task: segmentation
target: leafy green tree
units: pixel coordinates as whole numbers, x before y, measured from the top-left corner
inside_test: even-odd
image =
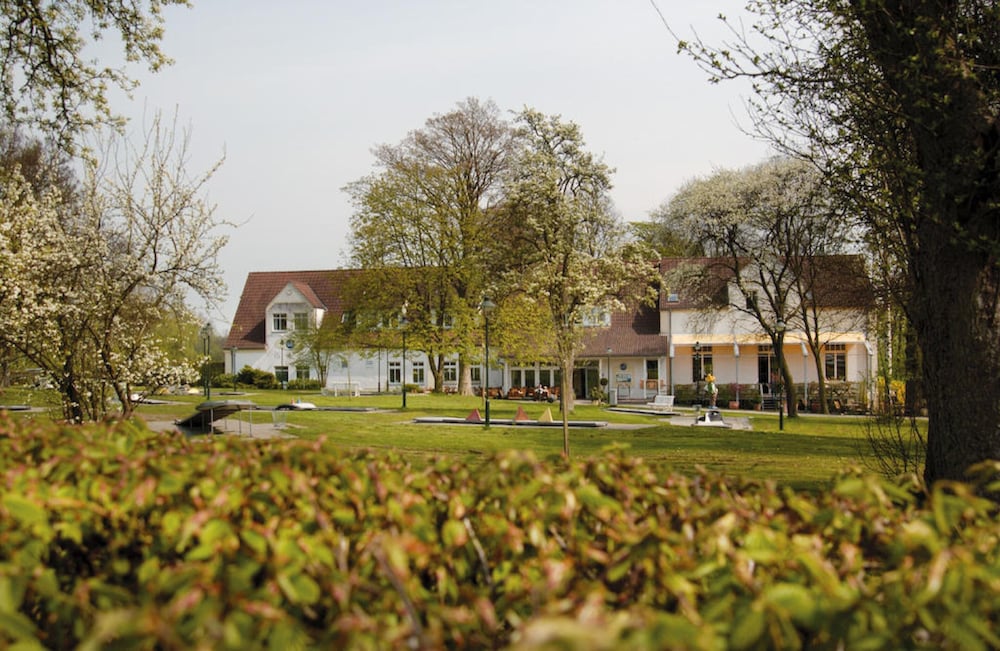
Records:
[[[748,5],[756,15],[754,29],[734,29],[732,41],[713,48],[697,41],[680,43],[718,78],[752,78],[757,95],[752,106],[759,131],[782,146],[821,163],[852,204],[850,213],[865,221],[877,246],[896,253],[903,273],[903,305],[920,342],[929,413],[928,442],[925,480],[962,479],[971,465],[1000,457],[1000,304],[997,298],[1000,281],[1000,129],[1000,74],[1000,6],[992,0],[877,0],[837,3],[814,0],[758,0]]]
[[[625,308],[649,297],[654,273],[652,250],[626,237],[626,228],[613,212],[609,196],[612,170],[587,151],[579,126],[528,108],[518,114],[519,147],[506,184],[503,221],[509,239],[511,267],[503,282],[544,305],[561,371],[560,393],[562,409],[564,454],[569,455],[568,418],[573,405],[573,372],[577,353],[593,330],[585,325],[602,313]]]
[[[352,320],[348,318],[337,322],[333,319],[325,319],[318,323],[310,322],[305,330],[296,330],[294,340],[296,361],[307,364],[316,369],[321,388],[327,385],[331,363],[336,357],[345,355],[351,349]]]
[[[489,214],[498,201],[501,175],[505,172],[512,147],[512,132],[494,104],[469,98],[448,113],[428,119],[423,129],[412,132],[398,145],[382,145],[374,149],[378,171],[345,187],[356,207],[352,222],[352,252],[355,264],[365,270],[365,308],[383,314],[395,314],[405,302],[408,308],[410,345],[427,353],[436,389],[442,389],[444,359],[458,353],[460,366],[460,393],[472,394],[470,364],[477,354],[480,336],[475,314],[483,292],[486,264],[499,237]]]
[[[137,84],[122,67],[99,63],[86,54],[87,45],[108,36],[121,42],[125,63],[145,62],[154,72],[171,62],[158,47],[164,34],[162,10],[169,5],[189,5],[188,0],[61,0],[57,2],[41,2],[37,0],[2,0],[0,6],[0,79],[3,117],[12,123],[36,126],[65,145],[70,145],[79,133],[100,125],[121,124],[108,103],[109,86],[131,91]]]
[[[686,231],[682,223],[674,222],[664,212],[667,204],[663,204],[651,213],[652,221],[630,223],[628,227],[633,237],[641,241],[645,242],[655,250],[657,257],[663,258],[674,257],[698,257],[705,254],[700,242],[692,238],[692,234]]]

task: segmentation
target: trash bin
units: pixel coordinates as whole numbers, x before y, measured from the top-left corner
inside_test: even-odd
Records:
[[[618,399],[617,390],[610,390],[610,387],[608,392],[609,396],[609,405],[614,406],[618,405]]]

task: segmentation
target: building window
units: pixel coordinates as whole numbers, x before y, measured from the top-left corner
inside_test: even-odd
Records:
[[[388,368],[388,380],[390,384],[397,385],[401,384],[401,372],[402,374],[401,363],[398,361],[390,361]]]
[[[310,367],[307,365],[297,365],[296,368],[296,379],[304,380],[308,380],[310,377]]]
[[[846,344],[827,344],[824,349],[825,353],[825,376],[827,380],[831,380],[846,381]]]
[[[700,351],[693,351],[692,364],[692,377],[694,382],[702,381],[709,374],[713,372],[712,346],[701,345]]]
[[[287,383],[289,378],[289,370],[288,366],[275,366],[274,373],[278,383],[283,385]]]
[[[447,312],[441,313],[439,320],[437,310],[432,310],[430,316],[430,323],[437,325],[442,329],[448,330],[454,328],[454,316]]]
[[[453,362],[445,362],[443,366],[443,380],[446,382],[457,382],[457,362],[451,361]]]
[[[654,380],[654,381],[659,379],[659,363],[657,359],[646,359],[646,379],[649,380]]]
[[[539,371],[539,383],[545,386],[550,387],[554,386],[558,383],[555,381],[557,370],[550,368],[541,368]]]
[[[471,377],[472,383],[477,385],[481,385],[482,381],[482,367],[479,365],[475,365],[470,368],[471,373]]]
[[[309,329],[309,317],[308,313],[302,312],[293,313],[294,325],[295,330],[303,331]]]
[[[273,324],[272,329],[277,332],[286,331],[288,328],[288,324],[287,313],[273,313]]]
[[[412,383],[422,386],[425,384],[425,373],[424,362],[420,361],[417,361],[412,363]]]

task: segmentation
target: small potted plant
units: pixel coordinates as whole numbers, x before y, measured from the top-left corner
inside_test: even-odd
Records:
[[[730,387],[728,406],[731,409],[739,409],[740,405],[740,395],[741,385],[733,382]]]

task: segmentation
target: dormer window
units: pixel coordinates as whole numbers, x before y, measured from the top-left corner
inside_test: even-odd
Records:
[[[451,314],[446,312],[441,315],[440,320],[438,318],[438,314],[437,310],[432,310],[430,316],[431,323],[437,325],[442,329],[447,330],[454,328],[454,318]]]
[[[281,312],[272,313],[273,322],[272,320],[272,330],[276,332],[283,332],[288,330],[288,317],[287,313]]]
[[[576,321],[577,325],[584,327],[609,327],[611,324],[611,314],[609,310],[602,308],[593,308],[583,311],[579,314]]]

